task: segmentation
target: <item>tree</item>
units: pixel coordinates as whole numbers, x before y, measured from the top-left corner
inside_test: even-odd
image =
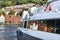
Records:
[[[17,13],[17,17],[18,15],[22,16],[22,11],[20,11]]]
[[[32,3],[32,0],[28,0],[28,3]]]
[[[7,6],[11,6],[12,5],[12,1],[6,1],[5,4]]]
[[[48,0],[41,0],[41,4],[45,4]]]
[[[29,3],[28,2],[28,0],[22,0],[23,4]]]
[[[0,8],[6,7],[5,2],[1,1],[0,4]]]
[[[9,10],[11,11],[7,14],[10,15],[14,15],[15,11],[14,13],[14,10]]]
[[[1,0],[0,3],[0,8],[13,5],[18,5],[30,3],[34,3],[42,5],[46,3],[48,1],[46,0]]]
[[[19,3],[17,0],[16,5],[20,5],[20,1]]]
[[[6,1],[1,1],[0,4],[0,8],[6,7],[7,6],[11,6],[12,5],[12,1],[8,1],[4,2]]]
[[[30,10],[28,8],[24,8],[23,10],[18,12],[17,15],[23,16],[22,15],[22,14],[24,10],[26,11]]]
[[[28,8],[24,8],[23,11],[25,10],[26,11],[30,10]]]
[[[3,11],[2,12],[2,13],[5,17],[5,12]]]
[[[32,0],[32,2],[38,4],[42,5],[46,3],[48,0]]]
[[[1,10],[0,11],[0,16],[2,13],[5,17],[5,12]]]

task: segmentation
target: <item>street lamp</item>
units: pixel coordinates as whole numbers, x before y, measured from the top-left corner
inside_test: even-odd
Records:
[[[28,11],[25,11],[24,9],[22,17],[23,22],[23,26],[25,29],[28,24],[28,20],[30,16],[29,15]]]

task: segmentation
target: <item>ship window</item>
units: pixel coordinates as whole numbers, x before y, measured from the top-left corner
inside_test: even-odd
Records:
[[[52,19],[50,20],[42,20],[30,21],[28,23],[28,27],[26,28],[30,28],[30,27],[34,28],[33,27],[32,25],[33,25],[34,22],[36,26],[37,24],[38,28],[37,30],[47,32],[53,33],[57,33],[60,34],[60,20],[58,19]]]

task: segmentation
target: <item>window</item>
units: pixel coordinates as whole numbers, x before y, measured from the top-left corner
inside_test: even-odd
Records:
[[[53,19],[51,20],[42,20],[30,21],[28,23],[28,27],[29,29],[31,25],[32,28],[34,26],[32,26],[34,22],[36,26],[37,24],[38,26],[38,30],[48,32],[52,33],[56,33],[60,34],[60,20],[58,19]]]

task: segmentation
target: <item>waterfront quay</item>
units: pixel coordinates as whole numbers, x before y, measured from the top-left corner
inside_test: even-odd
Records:
[[[0,40],[17,40],[16,33],[16,31],[19,26],[20,25],[0,25]]]

